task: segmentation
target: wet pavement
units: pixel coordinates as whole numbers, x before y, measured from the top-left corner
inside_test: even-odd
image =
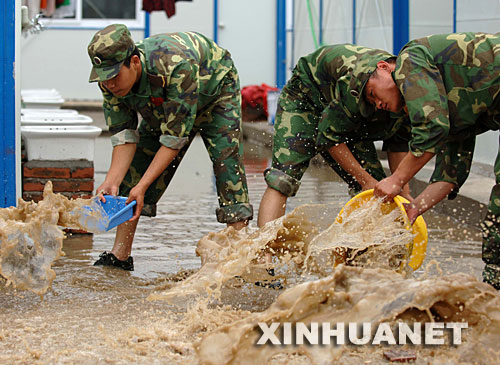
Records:
[[[197,138],[190,149],[165,194],[158,204],[158,215],[154,218],[142,217],[134,242],[133,253],[136,270],[133,275],[144,277],[154,277],[164,272],[173,273],[183,269],[194,269],[199,267],[200,263],[194,252],[198,240],[209,232],[222,230],[226,226],[217,222],[215,218],[215,210],[218,206],[211,164],[201,140]],[[428,254],[426,260],[434,259],[441,263],[447,272],[472,272],[479,277],[482,269],[480,232],[476,227],[435,211],[430,211],[424,215],[429,231]],[[330,168],[311,164],[304,177],[297,196],[288,200],[287,213],[302,204],[309,204],[337,202],[340,208],[350,199],[346,186]],[[271,156],[269,148],[246,141],[245,148],[245,165],[249,189],[250,200],[254,207],[254,220],[250,223],[255,226],[260,199],[266,188],[263,173],[270,163]],[[99,252],[111,249],[114,236],[114,230],[108,233],[95,235],[92,247],[88,253],[92,259],[97,258]],[[104,178],[104,174],[98,173],[96,177],[96,188],[100,180]],[[102,143],[110,142],[104,138]]]
[[[72,362],[76,359],[85,363],[104,361],[115,363],[115,358],[102,355],[111,347],[119,354],[120,343],[112,340],[115,326],[118,332],[130,322],[139,329],[164,316],[164,310],[174,313],[178,310],[161,302],[146,302],[145,299],[154,289],[168,284],[168,280],[182,278],[184,273],[200,268],[200,261],[195,252],[197,241],[209,232],[222,230],[225,226],[216,222],[215,211],[218,205],[211,164],[201,140],[197,138],[193,143],[166,193],[159,202],[157,218],[142,218],[133,244],[135,271],[131,272],[91,266],[102,251],[112,249],[114,230],[103,234],[70,236],[63,243],[66,256],[57,261],[53,267],[57,276],[43,302],[33,293],[15,291],[0,285],[0,354],[0,361],[27,362],[40,357],[48,362]],[[467,272],[479,278],[482,269],[481,254],[481,241],[478,229],[447,216],[431,211],[424,216],[428,226],[429,236],[427,256],[423,266],[414,275],[423,275],[427,269],[433,272],[440,270],[446,273]],[[287,212],[300,205],[310,203],[338,203],[339,210],[349,199],[346,186],[329,168],[313,165],[307,170],[297,197],[289,199]],[[250,200],[254,207],[254,219],[251,224],[255,226],[260,199],[266,187],[262,173],[270,162],[270,149],[246,142],[245,149],[245,160]],[[271,302],[276,294],[265,290],[263,299],[235,290],[227,301],[231,304],[244,301],[249,310],[262,310],[263,304]],[[97,153],[99,161],[96,165],[96,187],[104,177],[99,164],[106,164],[107,155],[102,151]],[[108,138],[101,137],[98,145],[108,143]],[[83,352],[77,356],[70,351],[76,348]],[[127,363],[127,357],[123,357],[117,363]],[[426,265],[434,259],[439,265]],[[138,362],[133,356],[129,361]]]
[[[197,138],[186,155],[168,189],[158,204],[158,214],[155,218],[142,217],[134,241],[133,252],[135,271],[129,274],[131,280],[160,278],[167,274],[174,274],[182,270],[192,270],[200,267],[200,261],[195,252],[197,241],[209,232],[222,230],[226,226],[216,221],[215,210],[218,206],[213,174],[210,161],[201,140]],[[479,277],[482,268],[480,231],[476,228],[462,223],[449,216],[430,211],[424,215],[429,231],[428,253],[425,262],[435,259],[445,272],[470,272]],[[66,274],[70,276],[75,267],[85,276],[99,280],[112,279],[113,275],[100,278],[102,268],[92,267],[93,263],[101,252],[112,249],[115,230],[101,234],[89,235],[75,235],[67,238],[64,243],[65,257],[56,262],[55,267],[57,277],[53,286],[56,291],[62,291],[57,283],[64,283]],[[337,202],[340,209],[349,199],[346,186],[328,167],[311,165],[304,177],[297,196],[289,199],[287,207],[287,213],[302,204],[326,203]],[[262,172],[270,163],[270,149],[246,142],[245,149],[245,160],[250,200],[254,207],[254,219],[250,224],[255,226],[260,199],[266,187]],[[96,188],[104,177],[104,173],[99,172],[96,162]],[[98,152],[102,158],[100,163],[104,165],[105,153]],[[108,138],[102,137],[101,144],[109,143]],[[422,273],[425,263],[416,274]]]

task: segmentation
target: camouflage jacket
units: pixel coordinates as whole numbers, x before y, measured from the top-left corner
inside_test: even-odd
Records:
[[[500,38],[498,34],[470,33],[434,35],[409,42],[399,53],[393,77],[402,94],[410,116],[412,137],[409,149],[418,157],[425,151],[437,153],[448,143],[470,137],[490,129],[498,129],[499,126],[494,117],[500,112],[498,96],[500,89]]]
[[[317,145],[327,147],[344,142],[366,140],[385,140],[391,137],[397,140],[403,124],[407,120],[405,116],[397,116],[386,111],[360,110],[359,98],[362,92],[358,92],[375,69],[378,61],[387,59],[394,56],[386,51],[347,44],[342,45],[326,46],[321,47],[311,54],[300,58],[294,72],[300,79],[312,104],[320,117],[318,125],[318,134]],[[403,141],[408,141],[408,136],[401,134],[399,145]]]
[[[135,44],[140,52],[142,71],[141,78],[128,95],[121,97],[115,96],[100,85],[104,98],[103,105],[106,122],[112,135],[111,139],[113,146],[126,143],[137,143],[139,138],[137,130],[138,122],[137,111],[148,125],[147,132],[158,135],[160,143],[169,148],[180,149],[188,140],[188,136],[196,120],[197,112],[217,96],[224,77],[234,66],[229,53],[201,34],[187,32],[155,35]]]

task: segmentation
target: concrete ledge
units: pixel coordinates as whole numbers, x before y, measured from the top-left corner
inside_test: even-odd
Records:
[[[102,104],[102,101],[66,101],[61,108],[64,109],[75,109],[81,114],[91,117],[93,121],[92,125],[96,126],[102,129],[102,135],[109,135],[109,129],[105,122]]]
[[[102,101],[65,101],[61,107],[63,109],[75,109],[81,111],[89,111],[87,110],[94,111],[102,111]]]
[[[490,194],[492,188],[495,184],[493,169],[493,161],[491,165],[473,162],[470,175],[466,182],[462,187],[457,197],[453,200],[444,200],[435,206],[432,210],[450,216],[466,224],[478,227],[482,221],[486,213]],[[255,143],[270,147],[272,146],[273,127],[268,124],[266,121],[259,122],[243,123],[243,128],[244,138]],[[420,171],[410,183],[410,188],[415,196],[419,193],[426,187],[431,176],[434,167],[432,161]],[[311,162],[315,164],[326,164],[318,154]],[[389,172],[387,160],[383,159],[383,154],[381,154],[383,167]]]

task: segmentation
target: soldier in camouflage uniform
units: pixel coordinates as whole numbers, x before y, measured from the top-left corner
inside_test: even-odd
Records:
[[[89,82],[98,82],[104,98],[103,105],[106,122],[112,135],[113,152],[111,165],[103,184],[97,189],[97,193],[128,196],[128,202],[136,200],[137,204],[133,218],[118,228],[112,253],[103,253],[96,264],[117,266],[126,269],[133,269],[133,261],[130,255],[133,238],[140,215],[156,216],[156,204],[166,189],[185,153],[197,132],[201,135],[213,164],[220,207],[216,211],[218,221],[239,228],[244,227],[253,215],[252,207],[249,203],[246,179],[242,158],[240,92],[238,74],[229,53],[201,34],[188,32],[155,35],[135,44],[127,28],[119,23],[109,26],[95,34],[88,47],[88,52],[93,66]],[[138,124],[138,112],[144,119]]]
[[[368,81],[364,90],[366,101],[378,108],[394,112],[405,111],[410,117],[412,138],[409,145],[410,151],[393,174],[376,185],[375,194],[391,198],[436,154],[436,165],[430,184],[412,203],[408,211],[411,221],[446,197],[452,198],[467,178],[473,155],[476,135],[488,130],[498,130],[500,121],[500,34],[470,33],[450,34],[434,35],[411,41],[401,50],[394,66],[379,62],[377,70]],[[495,164],[496,184],[492,191],[487,215],[483,225],[483,260],[486,265],[483,274],[483,280],[500,290],[500,154]]]
[[[346,44],[333,46],[324,46],[312,53],[299,59],[292,76],[280,95],[274,128],[272,167],[264,172],[268,187],[262,199],[259,211],[258,226],[284,215],[287,198],[295,195],[300,185],[300,181],[312,158],[319,153],[348,185],[351,194],[372,188],[376,182],[386,176],[378,158],[373,141],[378,140],[385,140],[392,168],[396,166],[401,156],[408,152],[409,124],[405,116],[393,117],[389,112],[379,111],[367,104],[359,105],[360,95],[358,91],[375,69],[378,61],[394,58],[391,54],[381,50]]]

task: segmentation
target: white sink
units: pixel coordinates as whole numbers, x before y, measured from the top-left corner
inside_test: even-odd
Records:
[[[81,125],[67,125],[65,126],[21,126],[21,134],[24,139],[28,160],[67,160],[82,159],[94,161],[94,153],[95,139],[101,134],[102,129],[95,126]]]

